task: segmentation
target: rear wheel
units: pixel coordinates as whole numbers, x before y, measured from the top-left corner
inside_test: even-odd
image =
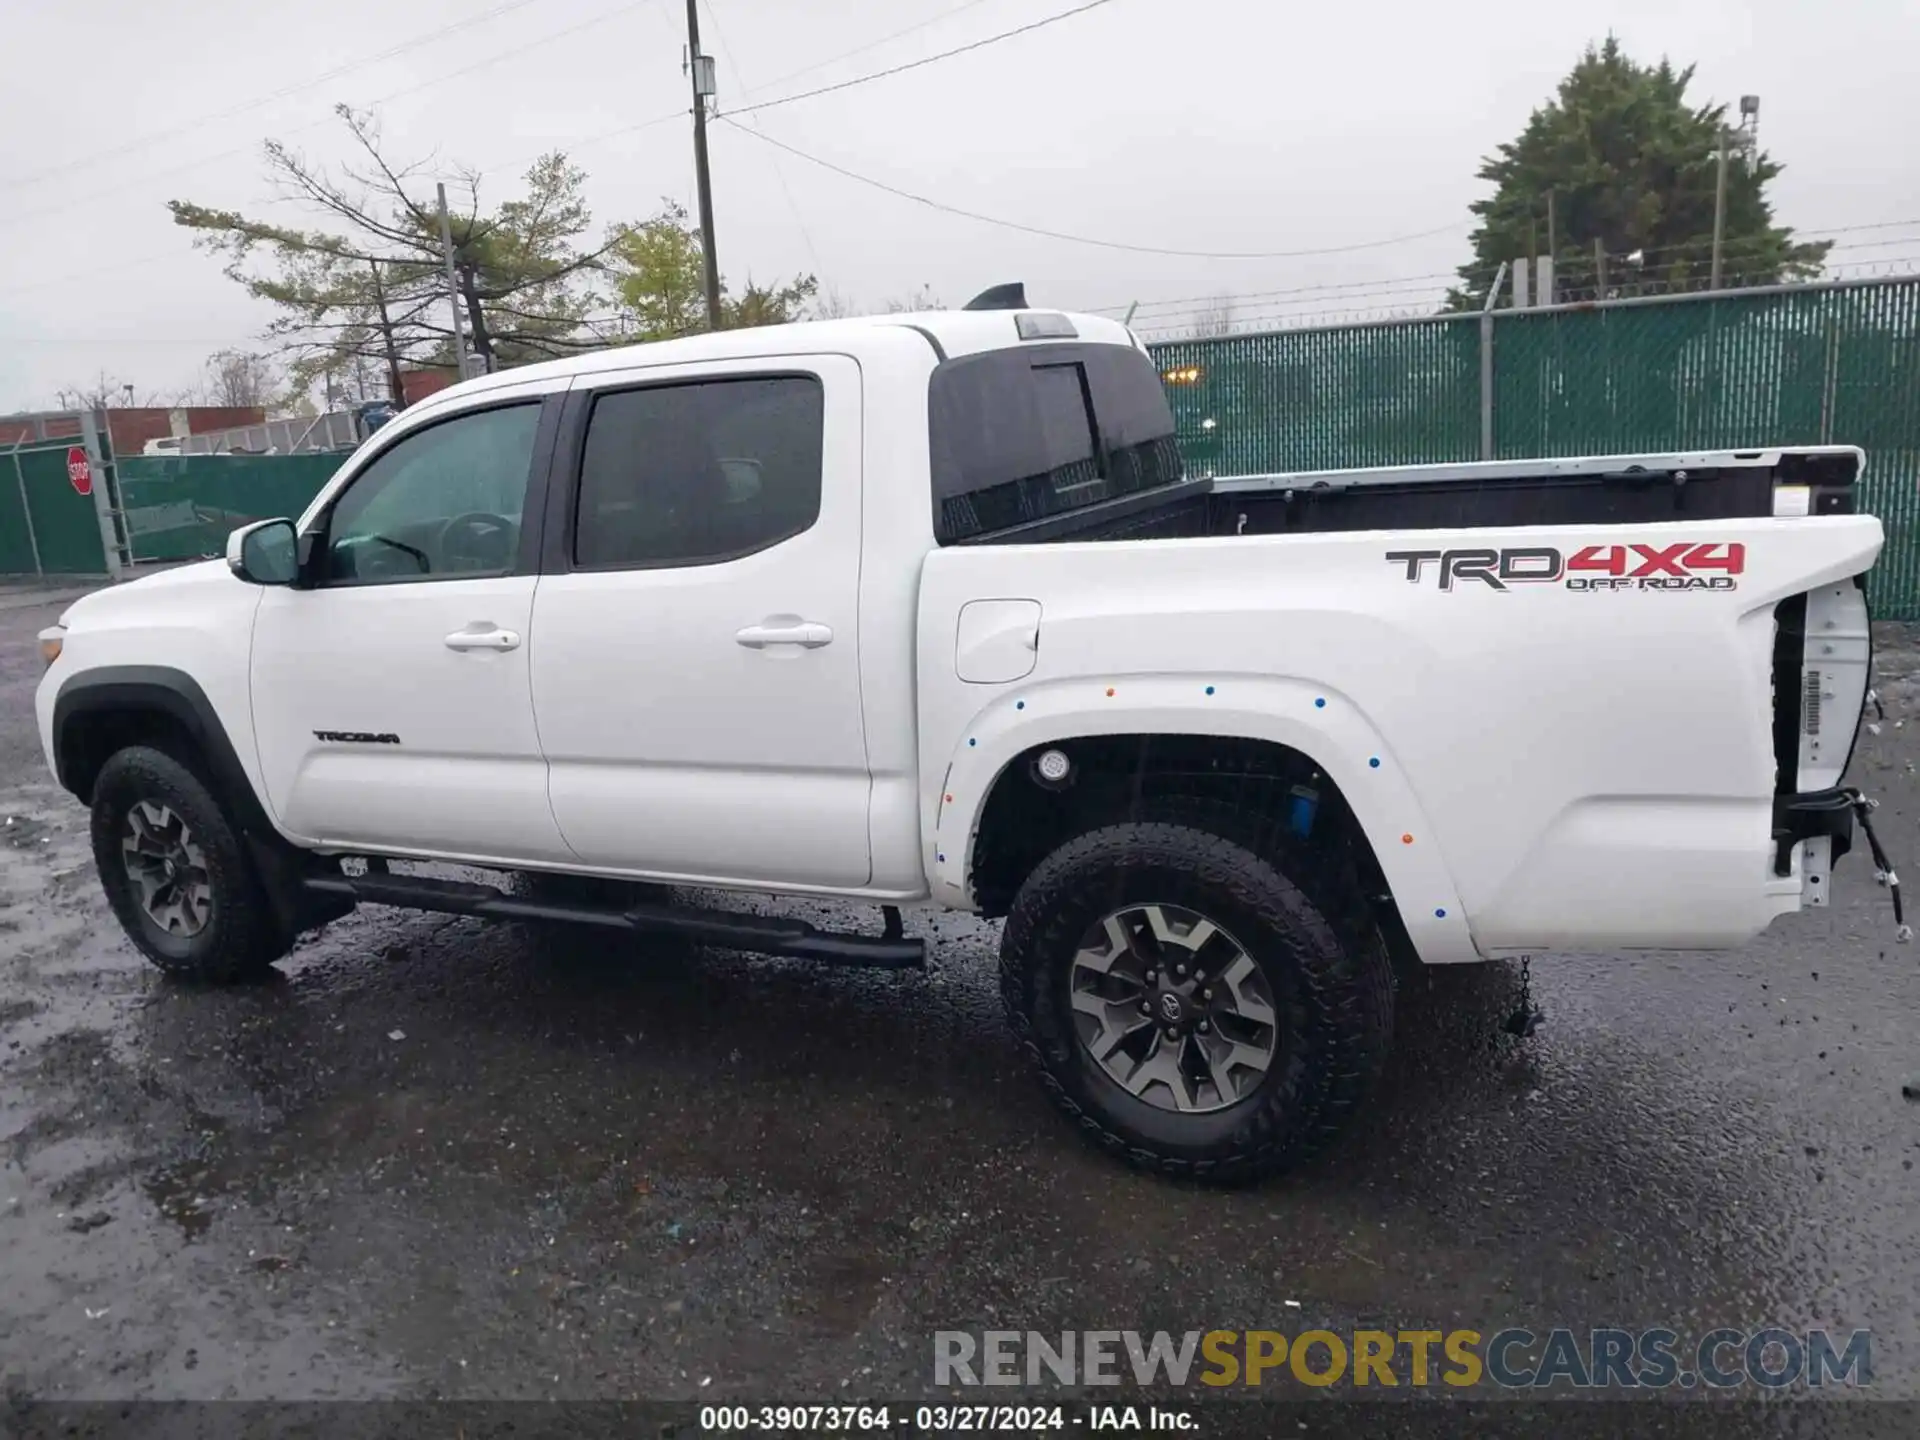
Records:
[[[1392,972],[1376,928],[1356,918],[1338,922],[1266,858],[1214,832],[1186,824],[1128,823],[1099,828],[1064,844],[1037,867],[1014,900],[1002,941],[1002,988],[1010,1021],[1058,1104],[1096,1141],[1142,1167],[1224,1181],[1250,1179],[1284,1170],[1331,1138],[1366,1095],[1391,1042]]]
[[[131,747],[115,753],[102,768],[94,784],[90,834],[96,865],[111,908],[134,945],[163,971],[179,977],[216,982],[234,981],[262,972],[289,947],[239,837],[204,783],[181,762],[151,747]]]

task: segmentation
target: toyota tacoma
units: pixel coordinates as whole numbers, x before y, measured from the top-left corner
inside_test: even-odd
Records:
[[[80,599],[45,636],[37,722],[58,781],[89,808],[99,878],[132,943],[170,975],[229,981],[274,963],[302,932],[365,902],[505,919],[559,920],[841,964],[918,964],[901,907],[941,907],[1005,918],[999,973],[1010,1024],[1052,1096],[1086,1134],[1139,1165],[1224,1180],[1278,1171],[1331,1137],[1361,1103],[1390,1043],[1397,968],[1596,949],[1739,947],[1781,915],[1819,904],[1869,802],[1841,783],[1868,691],[1866,581],[1884,534],[1856,505],[1863,455],[1850,447],[1798,447],[1212,479],[1184,468],[1161,378],[1142,343],[1116,321],[1034,308],[1005,286],[964,310],[740,330],[587,355],[470,380],[402,411],[350,457],[302,516],[243,527],[220,560],[170,570]],[[665,886],[854,899],[879,912],[866,933],[825,933],[797,919],[673,905]],[[502,885],[446,877],[450,865],[503,873]]]

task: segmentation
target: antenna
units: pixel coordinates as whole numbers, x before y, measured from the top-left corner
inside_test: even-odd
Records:
[[[1021,282],[1010,282],[991,287],[973,298],[962,308],[967,311],[1022,310],[1030,308]]]

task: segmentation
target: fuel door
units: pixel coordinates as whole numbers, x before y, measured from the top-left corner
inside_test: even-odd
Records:
[[[967,683],[992,684],[1014,682],[1030,674],[1036,664],[1042,608],[1039,602],[1027,599],[993,599],[970,601],[960,610],[957,627],[955,666],[958,677]]]

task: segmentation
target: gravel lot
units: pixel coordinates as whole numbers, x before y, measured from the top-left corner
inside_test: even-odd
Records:
[[[1920,1062],[1920,945],[1900,946],[1864,855],[1843,862],[1832,910],[1792,916],[1743,953],[1555,957],[1533,967],[1547,1025],[1525,1044],[1497,1033],[1516,979],[1505,965],[1436,974],[1403,997],[1398,1057],[1370,1112],[1344,1145],[1307,1172],[1253,1191],[1215,1192],[1131,1175],[1085,1147],[1049,1107],[1005,1039],[991,964],[998,928],[955,917],[908,917],[938,944],[925,973],[846,972],[676,948],[652,954],[579,934],[366,908],[303,944],[275,982],[220,992],[164,983],[120,937],[95,883],[82,810],[46,775],[33,729],[34,633],[60,610],[43,591],[0,591],[0,1378],[15,1399],[908,1399],[929,1395],[934,1329],[1472,1327],[1871,1327],[1876,1394],[1920,1401],[1920,1108],[1899,1093]],[[1879,672],[1888,722],[1863,742],[1853,775],[1882,797],[1881,835],[1895,858],[1920,873],[1920,656],[1909,633],[1885,632]],[[1817,1434],[1869,1411],[1911,1435],[1920,1409],[1858,1402],[1769,1408],[1821,1413]]]

